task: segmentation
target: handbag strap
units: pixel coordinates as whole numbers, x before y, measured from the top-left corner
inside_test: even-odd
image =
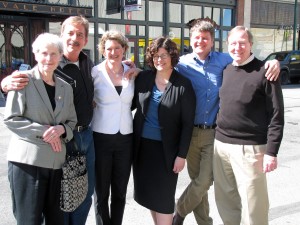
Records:
[[[70,143],[67,144],[72,145],[71,151],[69,148],[67,151],[67,156],[70,156],[83,155],[83,154],[80,150],[74,137],[70,142]]]

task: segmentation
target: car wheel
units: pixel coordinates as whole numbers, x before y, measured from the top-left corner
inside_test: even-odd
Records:
[[[281,84],[284,85],[291,83],[290,82],[289,75],[287,71],[281,71],[280,74]]]

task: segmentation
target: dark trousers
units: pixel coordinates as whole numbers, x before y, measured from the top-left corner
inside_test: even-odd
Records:
[[[132,159],[132,134],[127,135],[123,135],[119,133],[111,135],[107,134],[102,134],[94,132],[95,154],[95,173],[96,177],[95,188],[95,212],[97,225],[101,224],[101,218],[104,225],[121,225],[126,201],[127,184],[128,184],[131,169]],[[109,208],[109,197],[111,191],[111,196],[110,211]]]
[[[13,162],[8,162],[8,176],[12,193],[12,203],[14,215],[17,221],[17,225],[40,225],[44,222],[45,225],[64,225],[64,215],[60,208],[59,202],[60,200],[60,195],[61,169],[54,170],[30,165]]]

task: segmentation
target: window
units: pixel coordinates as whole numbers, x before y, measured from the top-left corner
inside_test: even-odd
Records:
[[[163,32],[163,31],[162,27],[150,26],[149,27],[149,39],[153,39],[156,38],[160,36],[162,36]]]
[[[106,1],[106,14],[108,15],[116,13],[119,13],[121,9],[121,1],[117,0],[108,0],[110,1]]]
[[[232,26],[232,10],[230,9],[223,9],[223,26]]]
[[[163,20],[163,4],[164,3],[160,2],[149,1],[149,21],[155,21],[162,22]]]
[[[169,10],[170,22],[177,23],[181,23],[181,5],[179,4],[172,4],[171,2]]]
[[[202,8],[201,6],[189,5],[185,5],[184,8],[184,23],[188,23],[191,20],[197,18],[201,18],[202,16]]]

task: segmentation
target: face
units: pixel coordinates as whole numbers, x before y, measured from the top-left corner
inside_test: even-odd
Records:
[[[191,36],[190,40],[191,44],[190,44],[192,48],[194,53],[196,53],[199,57],[199,58],[203,60],[207,57],[211,50],[212,49],[214,40],[213,39],[208,31],[201,31],[203,32],[194,31]]]
[[[162,48],[159,48],[158,51],[153,57],[154,66],[157,70],[158,71],[167,71],[171,69],[172,69],[171,58],[169,54],[166,49]]]
[[[54,45],[48,45],[41,48],[40,49],[38,53],[35,53],[35,60],[37,61],[39,70],[42,73],[53,73],[53,72],[57,67],[59,63],[60,59],[62,55],[59,51],[57,47]]]
[[[63,41],[64,47],[64,53],[67,57],[69,55],[73,55],[75,54],[78,58],[78,56],[80,52],[84,47],[87,43],[88,39],[87,39],[85,30],[83,25],[79,24],[67,24],[64,29],[63,33],[61,35]]]
[[[228,37],[228,51],[233,60],[239,64],[243,63],[245,61],[250,57],[251,53],[252,42],[251,44],[249,41],[249,39],[247,33],[244,31],[237,31],[233,33]]]
[[[118,41],[114,40],[107,40],[105,43],[104,55],[109,62],[113,64],[114,63],[120,63],[122,62],[125,51],[125,49]]]

